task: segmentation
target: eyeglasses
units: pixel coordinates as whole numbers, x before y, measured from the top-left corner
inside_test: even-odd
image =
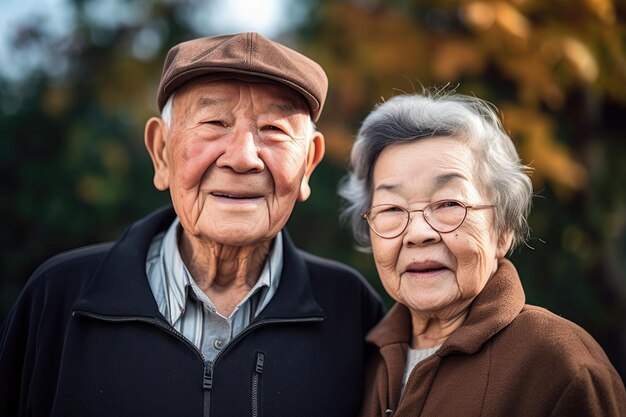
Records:
[[[371,207],[367,212],[362,215],[374,233],[383,238],[390,239],[394,238],[402,234],[408,226],[411,220],[411,213],[418,212],[422,212],[425,221],[436,231],[440,233],[449,233],[459,228],[467,216],[468,209],[480,210],[494,207],[493,205],[468,205],[456,200],[441,200],[432,203],[422,209],[411,210],[392,204],[384,204]]]

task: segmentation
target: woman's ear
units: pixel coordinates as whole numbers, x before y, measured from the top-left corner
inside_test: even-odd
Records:
[[[147,121],[144,134],[144,139],[145,145],[150,155],[153,165],[155,173],[154,172],[153,182],[156,188],[161,191],[168,189],[169,185],[169,166],[168,162],[166,141],[167,133],[167,126],[161,118],[153,117]]]
[[[305,171],[300,187],[300,190],[298,196],[298,201],[306,201],[309,197],[311,193],[311,189],[309,183],[310,178],[313,171],[323,158],[325,151],[325,142],[323,134],[319,132],[315,132],[308,149]]]
[[[507,231],[502,233],[501,232],[499,239],[498,239],[496,255],[497,259],[503,259],[509,251],[511,247],[513,240],[513,231]]]

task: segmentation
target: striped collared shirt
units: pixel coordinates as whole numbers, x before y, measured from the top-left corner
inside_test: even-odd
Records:
[[[170,323],[177,330],[201,350],[206,360],[213,360],[221,349],[256,317],[270,301],[278,288],[283,262],[283,249],[282,236],[280,232],[276,237],[258,280],[246,296],[237,306],[229,317],[222,316],[216,309],[214,304],[197,285],[191,276],[180,255],[178,243],[180,225],[177,217],[168,230],[154,237],[148,252],[146,268],[149,283],[161,313]]]

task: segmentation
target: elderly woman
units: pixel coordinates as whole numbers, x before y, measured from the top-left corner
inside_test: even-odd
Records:
[[[378,107],[365,119],[351,153],[352,169],[339,191],[348,203],[344,213],[350,221],[360,247],[371,249],[385,291],[397,302],[384,319],[368,334],[368,341],[378,349],[370,364],[361,416],[626,416],[626,394],[622,380],[599,345],[582,328],[542,308],[525,304],[525,297],[516,269],[504,256],[524,240],[528,233],[527,217],[531,206],[532,188],[527,166],[522,165],[511,140],[503,130],[494,108],[480,99],[452,94],[396,96]]]

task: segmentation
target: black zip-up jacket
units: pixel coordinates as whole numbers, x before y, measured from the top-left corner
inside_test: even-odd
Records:
[[[205,361],[201,352],[173,328],[160,313],[148,283],[145,270],[146,254],[153,236],[167,228],[174,219],[173,209],[165,208],[132,225],[117,242],[78,249],[53,257],[35,271],[9,315],[0,334],[0,416],[120,417],[157,416],[185,416],[348,417],[356,414],[360,406],[365,358],[365,334],[382,317],[383,308],[379,297],[358,273],[343,265],[312,256],[296,249],[286,233],[284,241],[284,264],[280,285],[272,300],[249,326],[222,349],[213,362]]]

